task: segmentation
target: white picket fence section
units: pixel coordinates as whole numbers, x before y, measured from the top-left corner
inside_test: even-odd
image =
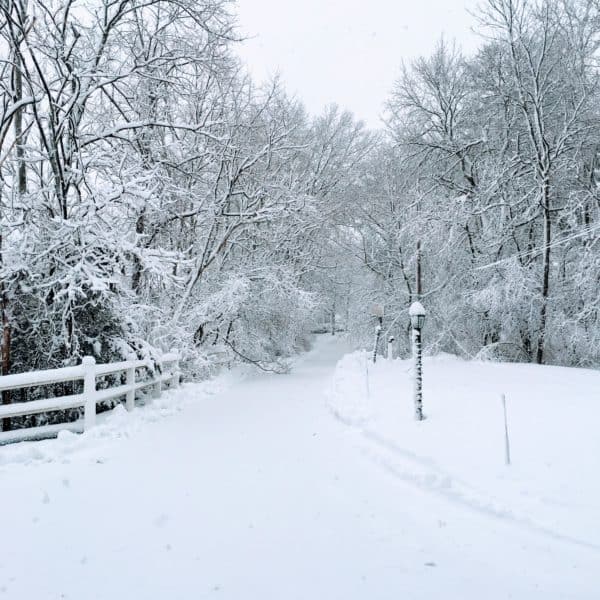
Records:
[[[44,399],[0,405],[0,419],[23,416],[74,408],[84,408],[84,418],[75,422],[40,426],[0,432],[0,444],[30,439],[38,439],[50,437],[65,429],[80,432],[94,427],[96,420],[96,407],[99,402],[124,397],[126,410],[133,410],[135,404],[136,392],[145,388],[152,388],[152,397],[159,397],[164,386],[177,387],[180,381],[179,358],[178,352],[172,351],[154,363],[144,360],[135,360],[104,364],[96,364],[94,357],[86,356],[78,366],[3,376],[0,376],[0,391],[11,390],[83,380],[83,393]],[[108,375],[118,375],[126,372],[126,384],[97,390],[97,378]],[[136,381],[136,371],[144,368],[152,376],[141,381]]]

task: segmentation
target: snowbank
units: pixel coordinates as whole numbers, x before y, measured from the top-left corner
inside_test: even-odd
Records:
[[[112,410],[97,416],[97,425],[92,429],[83,433],[74,433],[68,429],[68,423],[55,439],[35,441],[25,441],[3,446],[0,455],[0,467],[29,463],[63,461],[71,454],[83,454],[101,459],[104,449],[116,440],[131,438],[149,423],[180,413],[189,402],[195,402],[225,391],[235,382],[245,377],[244,372],[242,368],[225,372],[213,379],[198,383],[188,383],[177,389],[164,391],[159,398],[152,398],[148,395],[145,404],[136,406],[135,410],[128,412],[121,403]]]

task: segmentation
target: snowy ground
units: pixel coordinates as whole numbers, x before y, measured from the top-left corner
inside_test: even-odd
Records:
[[[339,341],[322,338],[289,375],[256,374],[242,379],[229,375],[211,384],[189,385],[130,415],[117,409],[96,430],[82,436],[64,434],[57,440],[0,447],[0,478],[4,519],[0,552],[0,599],[188,599],[275,600],[492,599],[597,600],[600,596],[600,397],[600,374],[590,371],[514,365],[474,364],[443,356],[425,362],[425,423],[413,423],[408,363],[400,361],[370,365],[367,385],[364,357],[359,353],[348,355],[335,367],[345,350]],[[510,468],[503,465],[501,391],[507,394],[513,458]]]

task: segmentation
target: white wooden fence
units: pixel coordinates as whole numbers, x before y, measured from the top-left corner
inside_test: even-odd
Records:
[[[77,381],[83,381],[83,389],[82,393],[23,402],[0,405],[0,419],[30,415],[75,408],[83,408],[84,418],[74,422],[39,426],[0,432],[0,444],[16,441],[50,437],[65,429],[80,432],[95,426],[97,403],[113,399],[124,398],[126,410],[133,410],[137,391],[146,388],[152,388],[152,397],[159,397],[165,384],[175,388],[180,381],[179,355],[173,351],[164,355],[153,365],[150,361],[136,360],[105,364],[96,364],[94,357],[84,357],[80,365],[71,367],[3,376],[0,376],[0,391],[12,390]],[[119,375],[126,372],[126,384],[97,390],[97,377],[110,375]],[[150,376],[141,381],[136,381],[136,372],[140,369],[146,369]]]

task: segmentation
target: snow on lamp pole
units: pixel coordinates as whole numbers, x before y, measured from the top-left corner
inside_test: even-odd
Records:
[[[376,363],[377,352],[382,329],[384,312],[384,307],[380,304],[374,304],[372,307],[372,315],[376,317],[378,321],[375,332],[376,333],[375,338],[373,353],[373,362]]]
[[[426,313],[425,309],[420,302],[415,302],[410,305],[409,313],[411,321],[412,331],[413,352],[414,366],[414,392],[415,418],[419,421],[423,420],[422,401],[422,355],[421,330],[424,324]]]

